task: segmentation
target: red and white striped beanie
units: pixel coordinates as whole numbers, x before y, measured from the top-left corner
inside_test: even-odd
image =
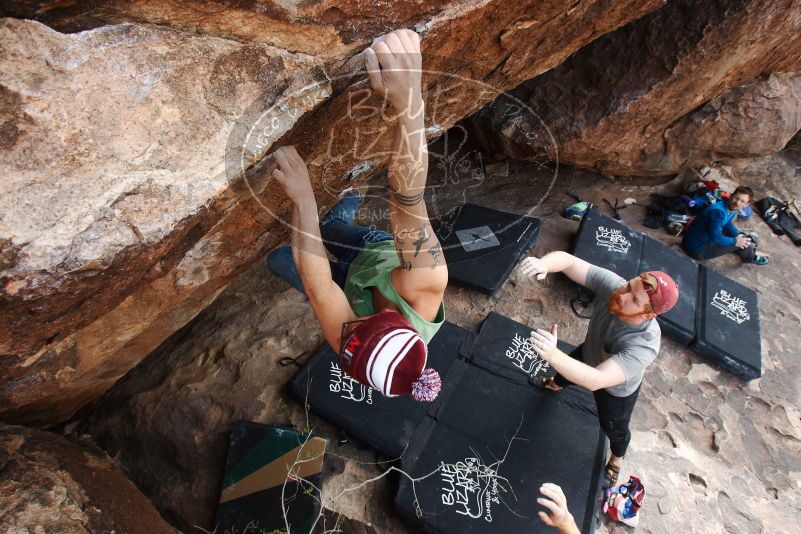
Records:
[[[429,402],[435,400],[441,387],[440,375],[433,369],[425,369],[427,358],[427,348],[425,342],[405,317],[398,313],[388,311],[373,316],[361,322],[343,337],[339,355],[341,368],[358,382],[374,388],[387,397],[404,396],[412,396],[416,400]]]

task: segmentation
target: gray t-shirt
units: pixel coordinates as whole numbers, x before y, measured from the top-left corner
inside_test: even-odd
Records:
[[[610,358],[620,365],[626,378],[625,383],[604,389],[609,393],[620,398],[634,393],[641,383],[647,366],[653,362],[660,348],[661,330],[655,318],[636,325],[629,325],[610,312],[606,304],[609,297],[627,281],[608,270],[591,265],[588,271],[586,287],[594,292],[596,305],[591,317],[582,353],[583,362],[594,367]]]

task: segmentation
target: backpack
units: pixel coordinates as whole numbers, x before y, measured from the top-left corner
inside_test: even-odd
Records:
[[[795,216],[794,211],[797,211],[797,203],[793,200],[787,202],[783,202],[771,197],[766,197],[754,203],[754,206],[776,235],[787,235],[790,240],[797,246],[801,246],[801,222]]]
[[[645,494],[644,487],[639,479],[635,476],[631,476],[628,482],[606,489],[603,507],[603,512],[615,521],[634,527],[638,526],[639,516],[639,511],[643,503]]]
[[[786,205],[786,212],[794,218],[797,223],[801,224],[801,207],[797,199],[791,199],[785,203]]]
[[[738,210],[737,215],[737,220],[749,220],[753,213],[753,211],[750,205],[746,205],[746,206]]]
[[[580,221],[583,217],[586,211],[592,207],[592,203],[584,201],[580,201],[564,209],[563,213],[563,217],[576,221]]]

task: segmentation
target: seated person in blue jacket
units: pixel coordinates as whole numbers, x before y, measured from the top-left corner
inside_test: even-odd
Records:
[[[433,401],[440,389],[440,377],[434,369],[426,368],[427,344],[444,322],[443,298],[448,279],[448,272],[439,242],[430,224],[424,200],[428,166],[421,79],[422,60],[418,35],[411,30],[397,30],[378,39],[364,52],[371,87],[394,108],[395,130],[388,172],[390,190],[389,207],[391,233],[351,224],[363,198],[352,190],[318,223],[318,209],[307,166],[293,146],[279,148],[274,154],[277,165],[273,174],[294,204],[293,212],[291,246],[274,250],[268,257],[268,265],[273,272],[306,294],[326,340],[339,354],[341,368],[360,383],[374,388],[386,396],[410,396],[420,401]],[[338,261],[330,264],[323,243]]]
[[[754,196],[751,188],[743,186],[738,186],[728,199],[722,200],[708,206],[692,221],[683,238],[682,246],[689,255],[698,260],[707,260],[733,252],[737,253],[745,263],[752,263],[763,266],[769,262],[766,254],[757,254],[756,249],[756,244],[751,237],[739,231],[733,223],[738,211],[748,205]]]

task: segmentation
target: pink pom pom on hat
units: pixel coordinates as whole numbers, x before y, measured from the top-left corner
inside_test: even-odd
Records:
[[[441,380],[436,370],[425,367],[427,359],[427,348],[425,342],[405,317],[395,312],[384,312],[362,321],[343,337],[339,355],[341,368],[349,375],[361,383],[374,388],[387,397],[404,396],[412,396],[415,400],[429,402],[435,400],[441,388]]]

